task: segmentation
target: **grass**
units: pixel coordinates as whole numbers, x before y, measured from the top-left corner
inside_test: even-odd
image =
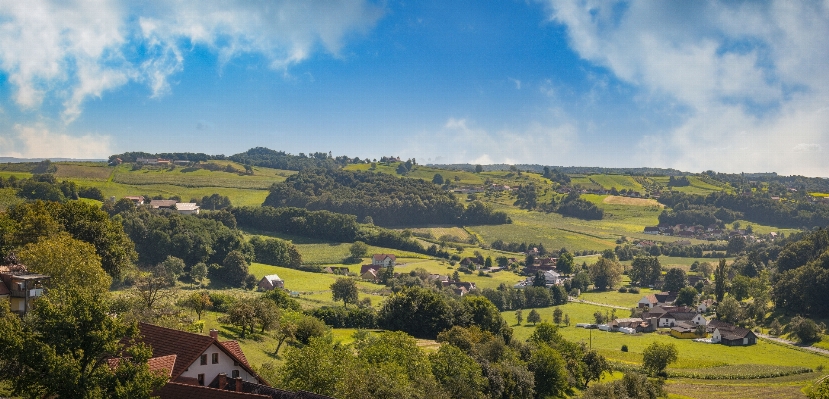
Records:
[[[636,191],[644,194],[645,190],[642,185],[635,181],[633,177],[624,175],[601,174],[599,175],[590,175],[587,179],[607,190],[609,190],[615,187],[618,190],[627,189]]]
[[[280,174],[272,169],[263,168],[255,168],[253,175],[184,167],[177,167],[173,169],[147,167],[137,170],[131,170],[131,165],[121,165],[115,169],[112,178],[113,182],[131,185],[142,185],[165,184],[177,186],[198,188],[203,187],[218,187],[267,190],[273,183],[284,181],[288,174],[287,170]],[[235,168],[244,171],[244,167],[237,164]],[[256,173],[257,169],[261,173]],[[265,169],[269,173],[264,173]]]
[[[512,286],[518,282],[524,280],[525,276],[520,276],[510,271],[502,271],[486,275],[489,277],[480,276],[476,273],[468,274],[460,273],[460,280],[466,282],[474,282],[478,289],[491,288],[495,289],[502,283]],[[414,260],[401,267],[395,267],[395,271],[403,273],[418,268],[422,268],[433,274],[452,275],[458,267],[451,267],[448,262],[435,260]]]
[[[122,184],[114,182],[105,182],[89,180],[73,179],[80,186],[100,188],[105,198],[114,197],[118,199],[126,196],[143,195],[152,197],[158,195],[165,197],[180,196],[184,202],[194,198],[201,198],[215,193],[229,197],[233,206],[258,206],[263,203],[269,192],[265,190],[216,187],[187,187],[165,184],[135,185]]]
[[[437,226],[431,227],[414,228],[410,230],[420,233],[426,233],[430,234],[435,239],[439,239],[444,236],[453,236],[459,239],[464,241],[468,239],[470,235],[464,228],[455,226],[445,226],[443,227]]]
[[[722,345],[698,343],[691,340],[676,339],[666,334],[654,333],[635,335],[628,335],[592,330],[592,347],[611,360],[626,363],[640,364],[643,349],[653,342],[676,344],[679,354],[679,361],[671,366],[672,369],[695,369],[731,365],[760,365],[802,367],[815,368],[822,364],[829,364],[829,359],[815,354],[807,353],[761,341],[754,345],[746,347],[727,347]],[[558,330],[566,339],[591,345],[591,330],[572,327],[578,322],[594,322],[593,313],[598,310],[604,313],[608,308],[578,303],[570,303],[559,307],[571,318],[571,327],[565,327]],[[513,326],[515,337],[522,340],[528,338],[534,329],[531,325],[516,326],[515,311],[501,313],[509,324]],[[544,321],[551,321],[554,307],[538,309]],[[620,348],[623,344],[628,346],[630,352],[621,352]]]
[[[682,192],[688,194],[707,195],[713,192],[725,191],[729,192],[733,191],[726,185],[715,185],[703,178],[696,176],[688,176],[691,185],[682,187],[672,187],[671,190]],[[652,180],[661,184],[662,186],[667,187],[669,181],[669,177],[652,177]]]
[[[107,166],[107,164],[103,162],[99,163],[86,163],[82,164],[64,163],[56,163],[57,170],[55,176],[58,180],[67,179],[80,179],[106,181],[110,178],[115,168]]]
[[[298,299],[305,309],[327,305],[337,305],[342,303],[332,301],[330,287],[332,283],[342,276],[324,273],[316,273],[258,263],[251,263],[249,271],[259,279],[266,275],[277,274],[285,282],[285,289],[299,293]],[[367,296],[372,298],[372,304],[379,305],[382,298],[380,292],[384,291],[384,287],[379,285],[358,280],[357,284],[361,298]]]

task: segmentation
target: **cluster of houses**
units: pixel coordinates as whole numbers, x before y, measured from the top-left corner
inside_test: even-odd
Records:
[[[167,166],[172,165],[188,165],[191,161],[183,160],[171,160],[159,158],[137,158],[135,163],[142,165]]]
[[[178,212],[180,214],[185,215],[200,214],[200,208],[198,204],[194,203],[189,203],[179,202],[175,200],[150,200],[149,205],[154,209],[158,209]],[[126,196],[123,198],[133,201],[138,206],[145,205],[146,202],[144,196]]]
[[[395,266],[396,262],[396,256],[391,254],[374,254],[372,257],[372,264],[361,265],[360,277],[364,280],[376,283],[380,282],[382,278],[383,269]],[[430,274],[428,280],[434,282],[439,282],[442,287],[452,289],[456,295],[463,296],[477,288],[475,284],[470,282],[453,281],[448,275]],[[400,275],[395,273],[395,277]]]
[[[620,332],[628,334],[655,332],[659,328],[668,328],[671,336],[681,339],[692,339],[702,342],[717,343],[729,346],[744,346],[756,344],[757,340],[756,334],[748,329],[733,325],[716,319],[709,320],[703,315],[709,311],[714,303],[710,300],[703,300],[696,307],[674,306],[676,294],[668,292],[645,295],[636,305],[642,312],[640,317],[617,318],[608,324],[598,324],[579,323],[576,327],[587,328],[597,328],[603,331]]]
[[[661,224],[657,226],[648,226],[644,227],[644,234],[673,236],[706,240],[726,240],[735,237],[741,237],[752,241],[758,239],[765,239],[774,240],[778,236],[776,232],[772,232],[762,237],[756,237],[750,233],[743,229],[727,230],[721,228],[715,224],[711,224],[707,226],[678,224],[674,225]]]

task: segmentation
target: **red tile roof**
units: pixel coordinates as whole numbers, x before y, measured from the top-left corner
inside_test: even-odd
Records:
[[[381,261],[388,257],[389,258],[393,261],[396,261],[396,256],[392,254],[374,254],[373,256],[373,260],[380,261]]]
[[[158,371],[160,375],[164,375],[170,377],[174,368],[176,361],[177,355],[168,355],[166,356],[157,357],[148,359],[148,365],[151,371],[155,372]]]
[[[229,391],[206,387],[189,385],[173,382],[169,382],[155,394],[162,399],[244,399],[265,398],[270,399],[270,396],[248,393]]]
[[[244,365],[250,366],[240,346],[237,341],[230,340],[230,341],[217,342],[222,346],[229,352],[233,354],[237,359],[237,361],[241,360],[240,364],[241,363],[246,364]]]
[[[170,355],[178,355],[172,372],[171,377],[173,380],[181,374],[205,352],[216,340],[209,336],[202,335],[166,328],[144,323],[139,323],[139,327],[141,335],[140,341],[148,345],[152,348],[153,357],[160,357]]]

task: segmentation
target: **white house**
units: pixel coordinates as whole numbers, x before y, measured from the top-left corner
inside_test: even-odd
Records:
[[[380,266],[385,267],[394,266],[396,261],[396,256],[391,254],[374,254],[372,257],[372,265]]]
[[[258,286],[258,290],[265,291],[272,290],[276,288],[284,289],[284,283],[282,279],[276,274],[266,275],[259,281]]]
[[[705,313],[713,306],[714,302],[711,298],[706,300],[700,301],[700,302],[697,306],[697,311],[701,313]]]
[[[200,207],[195,203],[175,203],[175,207],[179,214],[190,215],[195,214],[199,214]]]

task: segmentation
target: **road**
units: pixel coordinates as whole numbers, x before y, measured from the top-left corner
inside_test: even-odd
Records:
[[[827,356],[829,356],[829,350],[824,349],[811,346],[803,346],[795,342],[780,338],[771,336],[764,334],[757,334],[758,337],[771,341],[777,342],[786,345],[794,346],[799,348],[820,354]]]
[[[599,306],[611,308],[625,310],[630,310],[630,308],[626,307],[607,304],[588,301],[582,300],[572,297],[568,297],[568,302],[589,304]]]

